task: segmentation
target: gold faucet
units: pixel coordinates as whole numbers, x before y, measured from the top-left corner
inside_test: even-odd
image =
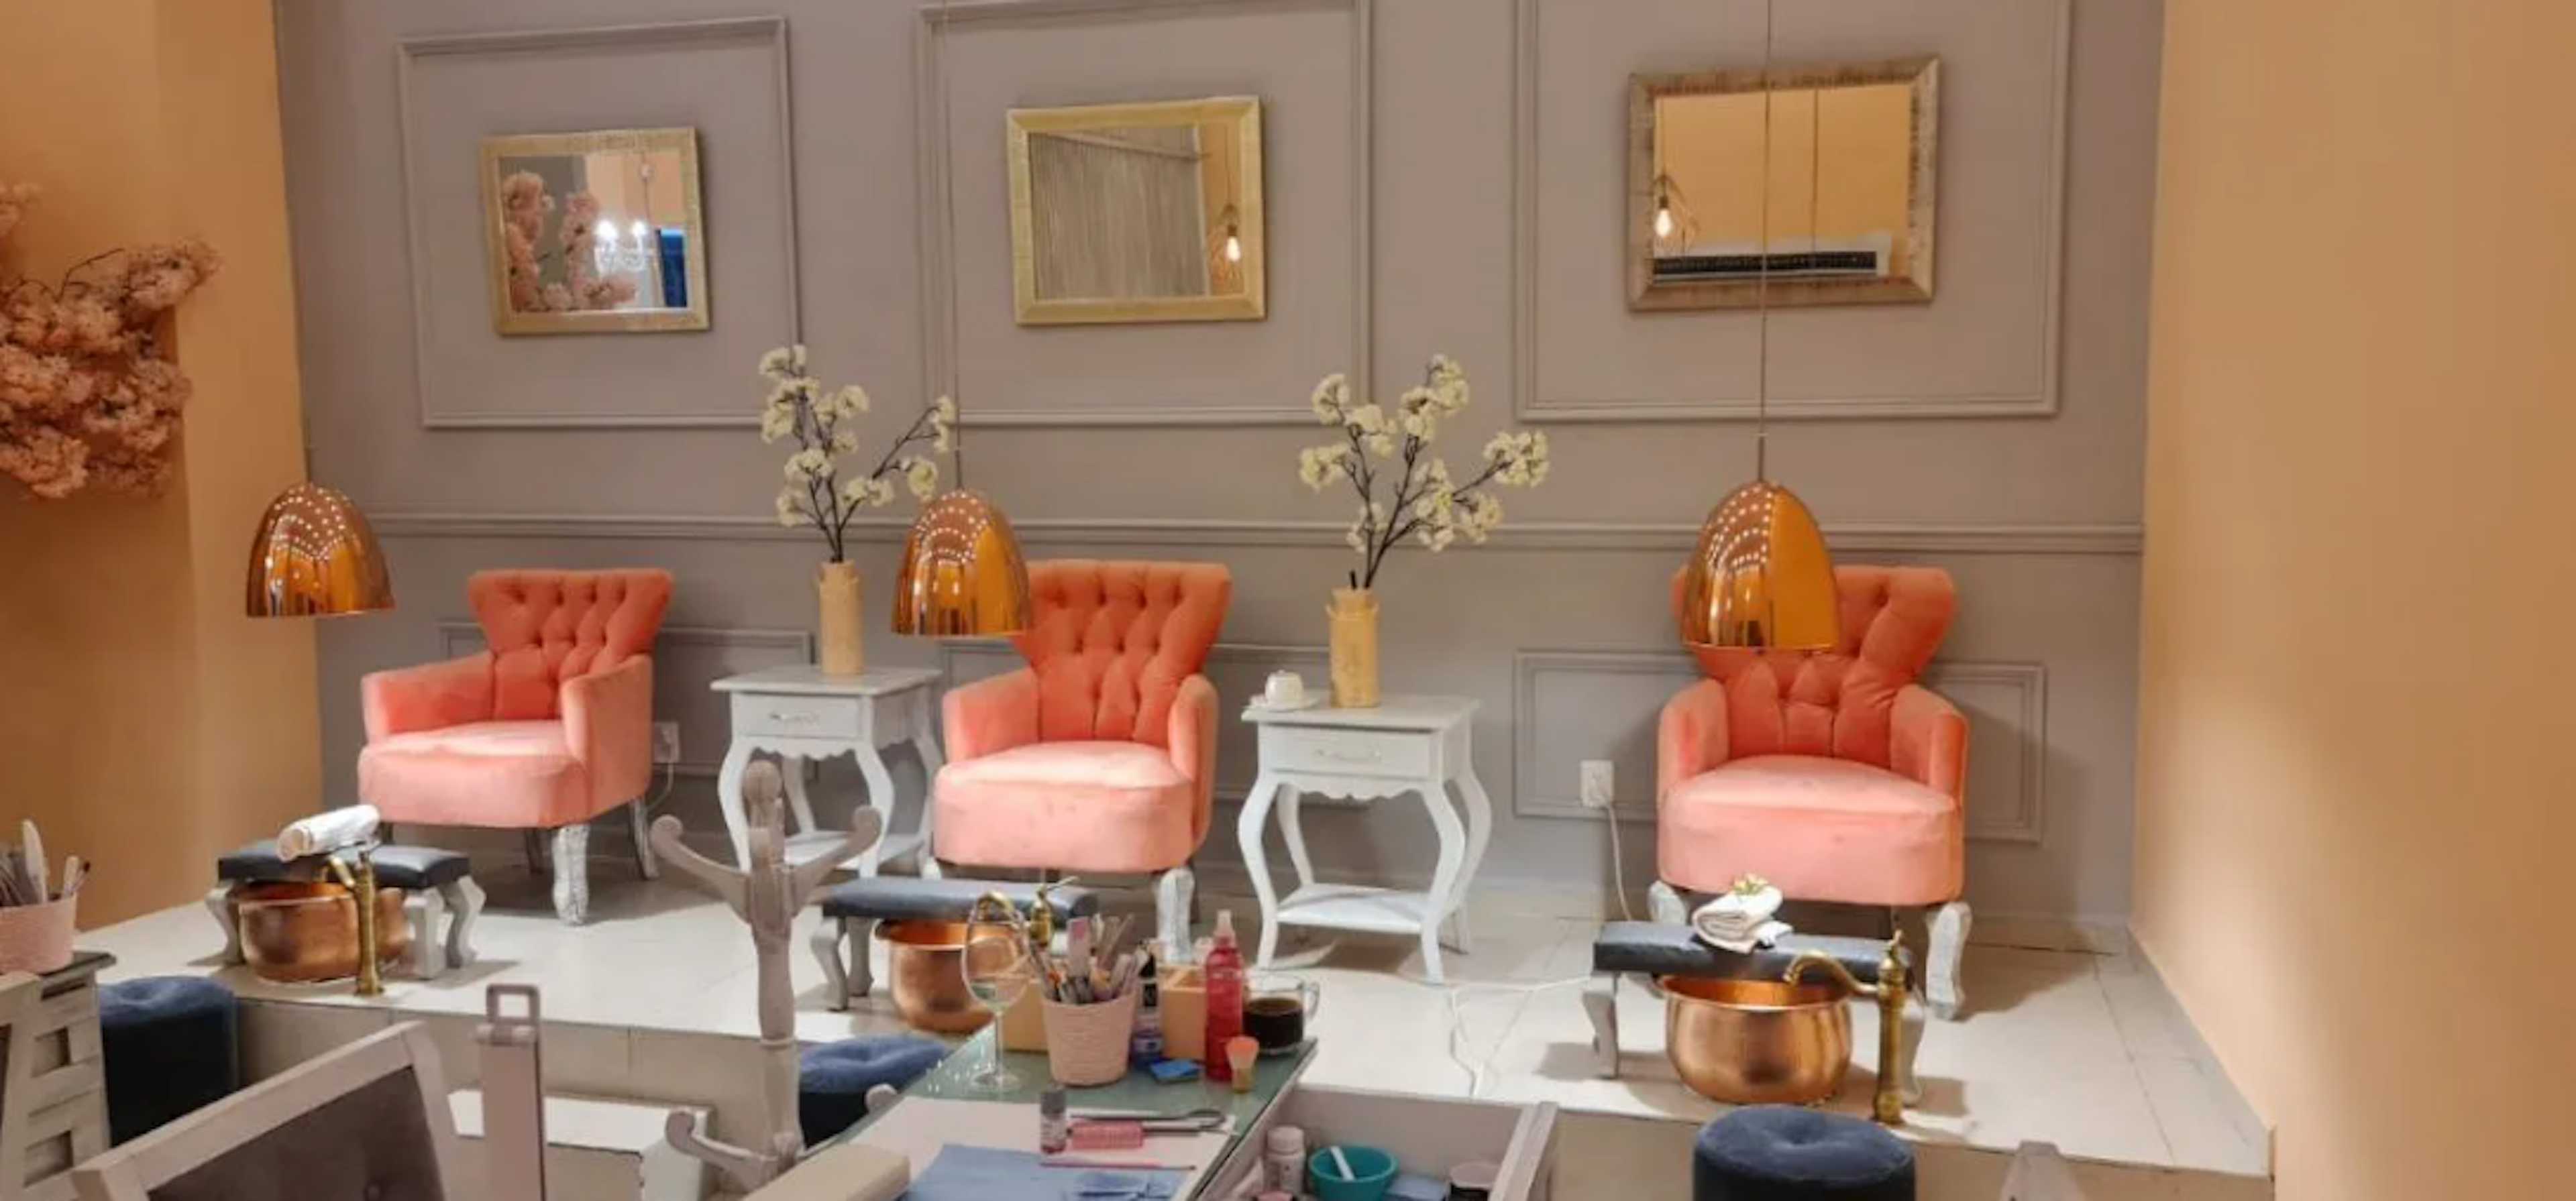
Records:
[[[1906,970],[1900,955],[1902,938],[1901,930],[1887,943],[1879,966],[1877,984],[1863,984],[1834,956],[1814,949],[1798,953],[1784,973],[1783,980],[1794,985],[1809,968],[1822,966],[1851,994],[1875,999],[1879,1013],[1879,1047],[1877,1063],[1877,1079],[1872,1108],[1873,1119],[1882,1125],[1897,1126],[1904,1122],[1900,1065],[1903,1014],[1907,995]]]
[[[362,843],[353,848],[357,863],[354,872],[336,852],[325,860],[330,871],[355,899],[358,945],[354,994],[365,998],[383,994],[380,964],[380,933],[377,920],[377,878],[372,859],[373,843]]]

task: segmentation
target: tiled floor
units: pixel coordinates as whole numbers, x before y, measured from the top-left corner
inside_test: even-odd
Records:
[[[2127,958],[1978,946],[1968,952],[1972,1013],[1957,1023],[1933,1023],[1918,1061],[1927,1093],[1906,1131],[1922,1141],[2006,1151],[2029,1139],[2054,1143],[2071,1157],[2242,1175],[2263,1171],[2263,1143],[2243,1105],[2198,1055],[2198,1043],[2153,974]],[[369,1013],[330,1017],[298,1008],[295,1031],[270,1018],[246,1033],[252,1065],[274,1068],[404,1015],[438,1015],[441,1040],[464,1047],[488,982],[539,983],[547,1018],[578,1027],[548,1041],[548,1073],[629,1096],[723,1103],[684,1082],[726,1074],[703,1061],[728,1054],[704,1036],[756,1034],[756,975],[750,939],[728,911],[685,885],[621,883],[603,869],[590,926],[571,930],[553,921],[536,880],[488,879],[494,901],[478,934],[482,960],[435,982],[392,977],[386,998],[363,1003],[340,988],[268,986],[237,967],[223,974],[245,996]],[[1634,986],[1621,988],[1622,1078],[1607,1081],[1591,1074],[1591,1027],[1579,1000],[1594,922],[1529,920],[1481,927],[1474,954],[1449,956],[1450,987],[1422,984],[1410,943],[1389,939],[1288,943],[1280,965],[1315,977],[1324,990],[1315,1026],[1323,1041],[1309,1081],[1374,1090],[1554,1102],[1572,1111],[1698,1124],[1720,1109],[1679,1084],[1663,1052],[1661,1003]],[[84,943],[120,957],[109,977],[215,971],[216,935],[204,911],[192,905],[85,935]],[[847,1014],[823,1008],[820,970],[804,950],[810,911],[793,944],[800,1038],[822,1040],[901,1029],[881,991]],[[1834,1108],[1865,1114],[1875,1056],[1874,1013],[1855,1007],[1855,1073]]]

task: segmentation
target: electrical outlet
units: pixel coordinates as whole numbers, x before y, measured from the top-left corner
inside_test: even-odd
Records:
[[[1580,762],[1580,801],[1586,808],[1609,809],[1614,805],[1615,789],[1614,763],[1607,760],[1588,760]]]
[[[681,752],[680,733],[678,723],[671,721],[658,721],[653,724],[653,762],[657,765],[672,765],[678,762]]]

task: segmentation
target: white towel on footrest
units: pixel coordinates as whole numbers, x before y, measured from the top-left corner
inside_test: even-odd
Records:
[[[1770,946],[1793,929],[1788,924],[1772,919],[1784,900],[1778,888],[1766,886],[1755,893],[1728,892],[1706,903],[1692,913],[1690,923],[1696,936],[1702,941],[1735,953],[1749,953],[1758,947]]]
[[[290,861],[364,842],[374,836],[381,823],[380,812],[371,806],[361,804],[336,809],[291,823],[277,837],[277,852],[282,859]]]

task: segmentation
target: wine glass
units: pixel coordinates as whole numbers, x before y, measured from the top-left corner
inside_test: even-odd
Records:
[[[986,1031],[987,1054],[983,1071],[970,1081],[971,1090],[986,1095],[1003,1095],[1018,1089],[1020,1081],[1002,1065],[999,1023],[1004,1013],[1020,1000],[1032,982],[1033,965],[1029,961],[1024,940],[1014,931],[1004,926],[971,926],[961,959],[964,981],[970,995],[994,1016]]]

